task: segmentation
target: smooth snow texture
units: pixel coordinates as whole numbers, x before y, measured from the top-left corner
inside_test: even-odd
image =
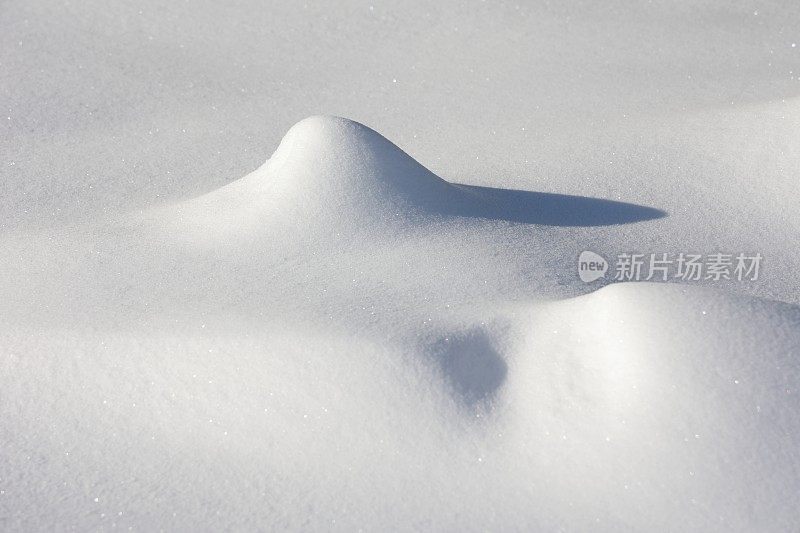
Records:
[[[797,524],[793,511],[775,512],[774,505],[796,503],[800,419],[795,388],[799,374],[800,308],[700,287],[647,284],[613,285],[575,299],[543,302],[540,285],[552,285],[532,267],[545,268],[556,239],[595,227],[528,225],[496,211],[496,197],[442,181],[377,133],[345,118],[311,117],[293,127],[270,160],[257,171],[218,190],[92,228],[76,228],[46,239],[64,250],[62,264],[47,264],[38,254],[18,260],[18,286],[6,286],[3,388],[5,525],[11,529],[91,528],[114,523],[142,528],[443,529],[635,529],[687,527],[694,529],[789,529]],[[648,208],[609,202],[622,224],[664,215]],[[562,297],[582,287],[573,270],[559,290]],[[535,197],[523,207],[536,217]],[[521,243],[531,251],[520,258]]]
[[[369,530],[788,531],[800,529],[800,423],[797,398],[800,346],[798,143],[800,104],[797,75],[800,12],[795,2],[526,2],[287,2],[126,2],[10,0],[0,10],[0,475],[0,530]],[[765,257],[757,282],[582,283],[575,261],[587,249],[611,260],[619,253],[756,253]]]

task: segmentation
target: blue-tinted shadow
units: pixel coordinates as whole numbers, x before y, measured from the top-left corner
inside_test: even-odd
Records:
[[[666,212],[656,208],[630,203],[588,197],[467,185],[456,185],[456,187],[466,193],[465,197],[472,197],[472,201],[465,198],[460,201],[450,204],[444,209],[451,215],[509,221],[519,223],[558,226],[598,226],[627,224],[667,217]]]

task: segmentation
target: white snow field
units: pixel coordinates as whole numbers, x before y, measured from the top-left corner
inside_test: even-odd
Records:
[[[0,462],[0,531],[418,530],[423,531],[794,531],[800,529],[800,192],[800,12],[794,2],[436,2],[164,2],[9,0],[0,4]],[[623,254],[761,254],[758,278],[613,280],[616,256]],[[606,277],[584,283],[577,264],[582,251],[595,251],[610,261]]]

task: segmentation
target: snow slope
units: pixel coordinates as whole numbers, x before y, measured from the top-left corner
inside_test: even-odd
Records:
[[[8,271],[18,284],[5,284],[3,350],[3,517],[7,529],[107,528],[113,525],[147,529],[483,529],[790,529],[797,524],[792,504],[800,486],[798,475],[800,308],[705,287],[668,284],[616,284],[577,298],[543,301],[583,289],[573,271],[568,282],[542,278],[538,252],[576,257],[560,240],[592,226],[538,224],[536,195],[503,213],[495,193],[448,184],[368,127],[337,117],[311,117],[293,127],[264,167],[218,190],[110,222],[39,237],[47,242]],[[627,224],[655,223],[664,213],[640,206],[583,198],[588,208]],[[51,265],[52,249],[61,249],[62,261]],[[558,286],[558,294],[535,287]]]
[[[0,421],[0,529],[9,531],[92,530],[364,530],[792,531],[800,527],[800,417],[798,407],[800,324],[798,155],[798,7],[792,2],[531,2],[527,3],[315,2],[278,4],[249,1],[161,3],[152,0],[66,3],[11,0],[0,6]],[[759,280],[644,283],[581,282],[575,260],[584,249],[612,258],[619,253],[761,253],[765,260]]]

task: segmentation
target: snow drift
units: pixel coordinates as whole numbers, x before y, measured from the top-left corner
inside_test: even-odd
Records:
[[[312,117],[293,126],[269,161],[250,175],[201,196],[125,216],[124,220],[5,241],[1,334],[0,516],[6,529],[99,528],[125,526],[146,529],[410,529],[635,530],[656,528],[698,530],[787,530],[798,525],[792,503],[800,491],[800,409],[796,393],[800,375],[800,311],[793,305],[701,287],[670,284],[614,284],[593,292],[573,272],[577,247],[602,235],[610,241],[666,215],[658,209],[615,201],[456,185],[439,178],[373,130],[344,118]]]
[[[276,151],[265,164],[245,177],[175,208],[171,206],[169,216],[177,216],[205,236],[230,228],[240,235],[261,232],[283,235],[288,231],[297,236],[298,227],[304,236],[321,232],[329,235],[384,233],[444,221],[452,217],[534,224],[577,225],[596,225],[626,223],[662,217],[666,214],[657,209],[615,201],[452,184],[438,177],[377,132],[355,121],[333,116],[313,116],[299,122],[287,132]],[[224,232],[225,239],[235,237]]]

